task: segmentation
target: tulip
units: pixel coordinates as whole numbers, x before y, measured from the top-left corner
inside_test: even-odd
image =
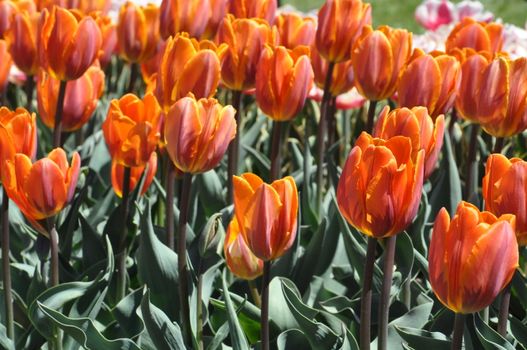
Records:
[[[0,2],[0,39],[4,39],[6,33],[12,25],[13,17],[16,13],[25,12],[31,15],[36,11],[35,5],[32,0],[20,0],[16,1],[4,0]]]
[[[515,220],[514,215],[504,215],[498,218],[489,212],[481,212],[472,204],[465,202],[460,202],[452,222],[446,209],[442,208],[437,217],[434,224],[428,257],[429,263],[429,276],[432,289],[440,301],[447,307],[457,313],[465,314],[479,311],[491,304],[499,293],[511,280],[514,272],[518,265],[518,246],[514,232]]]
[[[103,92],[105,77],[104,73],[98,65],[94,65],[87,70],[80,78],[69,82],[66,87],[62,117],[62,129],[69,132],[78,130],[87,122],[92,115]],[[47,75],[44,71],[40,71],[37,83],[37,98],[39,115],[45,125],[52,129],[55,127],[55,116],[60,82],[51,76]]]
[[[218,32],[218,42],[225,43],[229,46],[221,56],[221,75],[222,83],[229,89],[239,91],[251,89],[255,87],[255,79],[257,66],[265,44],[274,45],[275,39],[273,32],[269,26],[265,21],[256,19],[236,19],[232,15],[228,15],[223,21]]]
[[[396,90],[399,76],[401,70],[410,57],[412,42],[412,34],[403,29],[393,29],[386,26],[382,26],[375,30],[367,26],[353,48],[352,59],[355,76],[356,86],[360,93],[370,100],[376,101],[388,98],[392,96]]]
[[[501,51],[503,43],[503,28],[502,24],[493,22],[491,23],[478,22],[472,18],[466,17],[461,20],[454,28],[449,35],[445,43],[446,51],[449,52],[456,48],[471,48],[477,51],[488,51],[494,53]]]
[[[232,273],[233,273],[240,278],[247,280],[253,280],[263,274],[263,261],[258,258],[252,253],[247,244],[244,237],[241,232],[237,219],[234,216],[228,227],[224,244],[224,252],[226,263]]]
[[[375,127],[374,136],[386,140],[398,135],[410,138],[412,145],[412,158],[415,163],[420,150],[424,150],[424,179],[427,179],[434,169],[443,143],[444,129],[444,115],[438,116],[434,122],[425,107],[415,107],[411,109],[405,108],[400,108],[390,111],[387,105],[381,113]]]
[[[170,37],[182,32],[186,32],[192,37],[200,38],[207,26],[209,18],[212,16],[212,8],[209,0],[162,0],[160,8],[160,30],[162,38],[166,40]]]
[[[62,7],[68,9],[74,9],[78,10],[81,14],[88,14],[99,11],[105,13],[109,10],[112,1],[106,0],[34,0],[39,10],[47,9],[51,10],[53,6]]]
[[[423,106],[427,108],[431,116],[434,118],[441,114],[445,114],[450,111],[454,104],[461,77],[461,67],[459,61],[453,56],[440,53],[426,54],[419,49],[415,49],[411,58],[402,71],[398,85],[397,93],[400,106],[409,107]]]
[[[282,13],[277,16],[275,25],[279,34],[280,44],[290,49],[294,49],[298,46],[313,46],[316,32],[316,20],[311,17],[302,17],[295,13]]]
[[[11,56],[8,51],[8,45],[5,40],[0,40],[0,94],[5,93],[8,81],[8,76],[13,62]]]
[[[112,20],[109,16],[102,15],[101,13],[92,13],[92,17],[94,17],[100,29],[102,38],[102,42],[101,49],[99,53],[98,58],[100,64],[103,69],[110,63],[112,56],[116,53],[117,49],[117,26]]]
[[[17,67],[27,75],[32,76],[36,74],[39,66],[37,51],[38,25],[40,17],[39,13],[31,13],[24,11],[20,11],[13,15],[11,27],[5,32],[5,37],[9,47],[9,51]]]
[[[364,26],[371,25],[371,8],[370,4],[365,4],[360,0],[327,0],[318,13],[318,26],[316,34],[316,46],[319,53],[328,61],[335,63],[350,60],[353,46],[363,30]]]
[[[349,60],[334,64],[331,81],[330,90],[331,96],[338,96],[351,90],[355,86],[352,62],[353,61]],[[312,45],[310,53],[311,62],[314,73],[314,80],[316,84],[320,89],[324,89],[324,85],[325,83],[329,65],[327,61],[323,59],[317,51],[315,46]],[[322,100],[322,95],[320,99]]]
[[[146,94],[142,100],[132,94],[126,94],[118,100],[116,99],[112,100],[108,112],[107,117],[102,126],[103,134],[110,153],[114,161],[127,167],[131,167],[145,166],[151,157],[151,153],[155,151],[160,137],[160,108],[155,98],[152,94]]]
[[[157,169],[158,161],[156,152],[152,152],[148,163],[144,166],[132,167],[130,170],[129,194],[136,188],[146,168],[145,178],[142,186],[139,192],[140,195],[144,195],[147,191],[155,176]],[[114,191],[119,198],[122,198],[123,194],[123,183],[125,166],[112,159],[111,172],[111,181]]]
[[[236,129],[236,123],[234,118],[235,110],[230,106],[223,107],[213,98],[197,100],[191,95],[181,99],[172,106],[168,112],[165,124],[165,139],[167,152],[176,167],[184,172],[193,174],[205,172],[217,166],[226,151],[231,140],[235,137]]]
[[[521,159],[517,158],[511,158],[510,160],[501,154],[491,154],[487,160],[485,172],[482,182],[482,191],[485,204],[485,209],[497,216],[508,214],[514,214],[516,217],[516,235],[518,244],[522,246],[527,245],[527,213],[525,209],[527,202],[527,163]]]
[[[450,1],[436,0],[428,0],[421,3],[415,10],[415,18],[418,23],[427,30],[434,31],[441,26],[450,24],[455,20],[456,12],[455,6]]]
[[[266,20],[270,24],[274,24],[275,15],[277,7],[277,3],[276,0],[231,0],[230,3],[229,13],[233,14],[237,18],[260,18]]]
[[[357,140],[344,166],[337,188],[337,200],[340,211],[346,220],[353,226],[364,234],[377,238],[386,238],[402,232],[412,221],[416,215],[420,200],[423,183],[425,150],[419,150],[416,157],[412,157],[412,139],[402,136],[396,136],[387,140],[375,138],[363,132]]]
[[[155,93],[157,76],[157,72],[162,60],[165,51],[166,45],[166,41],[159,41],[157,46],[155,55],[141,64],[141,74],[144,81],[146,85],[146,91],[149,92]]]
[[[45,9],[43,10],[40,23],[40,39],[38,48],[40,64],[53,78],[63,81],[79,79],[84,73],[93,63],[98,56],[102,41],[100,29],[94,19],[90,17],[84,17],[80,19],[76,17],[77,13],[58,7],[53,7],[50,13]]]
[[[226,16],[228,9],[231,0],[209,0],[211,8],[211,16],[208,20],[208,22],[204,32],[201,37],[205,39],[211,40],[215,38],[220,25],[222,21]]]
[[[280,46],[273,50],[271,47],[267,46],[262,53],[256,73],[256,100],[258,105],[262,111],[276,121],[285,121],[293,119],[303,107],[308,94],[313,82],[313,72],[308,55],[307,47],[299,47],[292,51]]]
[[[167,41],[165,50],[158,69],[156,87],[155,93],[158,100],[165,112],[177,101],[186,96],[190,92],[197,98],[209,98],[214,95],[220,79],[220,61],[216,51],[220,52],[226,48],[222,44],[218,49],[212,42],[206,41],[199,42],[195,39],[189,38],[185,33],[174,37]]]
[[[297,230],[298,194],[294,179],[289,176],[275,181],[269,185],[256,175],[251,173],[247,173],[233,177],[234,197],[234,211],[242,234],[254,255],[264,261],[268,261],[276,259],[283,255],[291,246],[295,239]]]
[[[138,6],[129,1],[120,7],[117,29],[117,40],[120,55],[129,62],[134,63],[141,63],[154,56],[159,38],[159,8],[151,3],[146,6]]]

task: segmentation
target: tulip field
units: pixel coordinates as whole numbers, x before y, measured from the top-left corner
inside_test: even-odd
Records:
[[[98,350],[233,349],[436,350],[527,349],[527,148],[527,29],[517,26],[526,4],[519,4],[511,24],[504,18],[479,1],[424,0],[415,7],[406,29],[388,25],[383,15],[404,2],[394,2],[384,9],[381,1],[349,0],[317,1],[318,10],[307,13],[276,0],[165,0],[153,1],[65,0],[0,0],[0,349]]]

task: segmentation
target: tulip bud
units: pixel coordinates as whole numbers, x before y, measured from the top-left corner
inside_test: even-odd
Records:
[[[241,231],[236,216],[230,221],[224,243],[224,253],[226,262],[231,272],[240,278],[247,280],[253,280],[263,274],[263,261],[254,255],[249,248]]]
[[[343,94],[351,90],[354,86],[354,76],[352,62],[350,59],[349,60],[334,64],[330,88],[331,96],[337,96]],[[329,63],[320,56],[315,46],[312,46],[310,54],[312,67],[314,72],[314,80],[316,84],[320,89],[324,89]]]
[[[155,176],[157,169],[158,161],[156,152],[152,152],[148,163],[144,166],[130,167],[130,180],[129,193],[134,191],[146,169],[145,178],[139,193],[140,195],[144,195],[147,191]],[[123,188],[123,182],[125,166],[112,159],[111,172],[111,181],[114,191],[118,197],[122,198]]]
[[[518,266],[518,246],[514,232],[514,215],[504,215],[498,218],[489,212],[481,212],[472,204],[465,202],[461,202],[452,221],[445,207],[441,209],[434,223],[428,258],[429,264],[429,276],[432,289],[440,301],[453,312],[466,314],[477,312],[490,305],[499,293],[511,280],[515,270]]]
[[[0,40],[0,94],[4,93],[6,89],[8,81],[8,76],[13,63],[12,58],[8,51],[8,45],[5,40]]]
[[[208,220],[200,235],[199,240],[199,253],[201,258],[205,258],[217,251],[219,244],[224,233],[223,227],[221,223],[222,215],[221,213],[216,213],[211,216]]]
[[[24,10],[13,15],[11,27],[5,32],[5,37],[9,47],[9,51],[17,67],[26,74],[30,76],[35,75],[39,66],[37,51],[38,25],[40,18],[40,14],[36,13],[29,13]]]
[[[172,106],[168,112],[166,120],[164,133],[167,151],[175,166],[185,173],[201,173],[212,169],[217,166],[226,151],[231,140],[235,137],[236,132],[235,109],[231,106],[222,106],[214,98],[196,100],[193,95],[181,99]]]
[[[262,111],[274,120],[279,121],[285,121],[290,120],[296,116],[304,106],[305,101],[313,82],[313,72],[308,55],[309,53],[307,47],[299,47],[293,51],[288,50],[282,46],[273,49],[267,46],[262,53],[256,73],[256,100],[258,105]]]
[[[233,14],[237,18],[258,18],[266,20],[271,26],[274,22],[277,5],[276,0],[231,0],[230,3],[229,13]]]
[[[208,21],[212,14],[212,8],[209,0],[162,0],[160,8],[160,30],[162,38],[166,40],[170,37],[182,32],[186,32],[192,37],[200,38],[206,28]]]
[[[150,160],[151,154],[156,149],[160,136],[160,108],[155,98],[152,94],[146,94],[142,100],[132,94],[127,94],[120,98],[119,100],[115,99],[111,101],[106,120],[103,123],[102,128],[105,140],[113,160],[120,164],[131,168],[145,165]]]
[[[477,51],[486,51],[494,53],[501,51],[503,44],[503,28],[502,24],[493,22],[491,23],[478,22],[469,16],[461,20],[452,30],[445,43],[446,51],[449,52],[454,49],[471,48]]]
[[[298,46],[312,46],[314,42],[316,30],[316,20],[311,17],[302,17],[295,13],[281,13],[276,19],[276,23],[275,25],[279,34],[280,45],[284,46],[291,50],[296,48]]]
[[[63,81],[79,79],[93,63],[98,56],[102,41],[100,29],[94,19],[90,17],[76,18],[80,14],[58,7],[53,7],[50,13],[45,9],[42,13],[40,23],[40,39],[38,48],[40,64],[46,71],[56,79]]]
[[[419,206],[423,184],[424,166],[424,150],[419,150],[414,162],[411,138],[401,136],[396,136],[386,140],[375,138],[363,132],[357,140],[344,166],[337,188],[337,202],[341,213],[349,223],[364,234],[377,238],[384,238],[401,233],[413,221]]]

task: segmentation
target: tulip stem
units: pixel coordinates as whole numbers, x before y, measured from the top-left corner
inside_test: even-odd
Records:
[[[476,180],[478,163],[477,162],[477,142],[480,129],[479,124],[473,124],[471,133],[470,137],[470,141],[468,153],[466,179],[465,198],[468,202],[475,203],[477,199],[476,196],[477,188],[472,188],[478,185]]]
[[[186,172],[183,177],[183,182],[180,203],[180,210],[178,232],[178,261],[179,283],[181,322],[184,340],[187,344],[191,344],[191,336],[190,313],[188,294],[188,273],[186,243],[186,228],[188,220],[188,213],[190,205],[190,199],[192,179],[192,174]]]
[[[175,182],[176,174],[175,167],[169,159],[167,162],[168,173],[167,171],[166,186],[166,208],[165,223],[167,239],[167,246],[173,251],[175,246],[174,241],[174,208]]]
[[[128,88],[128,93],[133,93],[136,83],[138,76],[138,67],[137,63],[130,63],[130,76]]]
[[[363,281],[363,286],[361,294],[360,327],[360,345],[361,350],[370,350],[370,343],[371,313],[372,291],[372,283],[375,260],[375,256],[377,241],[378,240],[372,237],[368,237],[368,242],[366,256],[366,260],[364,268]]]
[[[227,202],[230,203],[232,202],[233,194],[233,190],[232,179],[233,175],[238,174],[238,162],[240,142],[241,136],[240,132],[241,128],[241,103],[242,93],[241,91],[233,90],[232,93],[232,100],[231,104],[236,111],[235,115],[236,127],[236,133],[235,137],[232,141],[229,146],[228,153],[228,170],[227,185],[228,187]]]
[[[126,248],[126,240],[128,232],[129,200],[130,188],[131,168],[127,166],[124,167],[122,194],[122,210],[123,226],[119,243],[117,259],[118,276],[117,285],[117,301],[123,299],[126,294],[126,259],[127,255]]]
[[[9,199],[4,188],[2,202],[2,252],[3,274],[3,280],[4,294],[6,317],[6,329],[8,338],[14,340],[14,318],[12,292],[11,276],[9,256],[10,246],[9,217]]]
[[[448,132],[451,137],[452,137],[453,132],[456,122],[458,118],[457,116],[457,112],[455,108],[453,108],[451,114],[451,116],[448,127]]]
[[[269,350],[269,293],[270,271],[270,261],[264,261],[261,295],[262,299],[261,302],[261,338],[262,350]]]
[[[200,264],[198,271],[197,295],[196,300],[196,341],[198,345],[198,350],[203,350],[204,346],[203,341],[203,306],[202,301],[203,279],[203,275],[201,263]]]
[[[261,307],[261,300],[260,295],[258,291],[258,289],[254,281],[255,280],[249,280],[248,283],[249,289],[254,303],[257,307]]]
[[[59,91],[58,96],[56,109],[55,118],[53,137],[53,148],[61,147],[62,123],[62,117],[64,104],[64,100],[66,91],[67,81],[60,81]]]
[[[511,283],[509,283],[503,290],[501,294],[500,308],[499,310],[497,332],[504,337],[505,337],[507,333],[507,327],[509,311],[509,307],[511,295]]]
[[[49,233],[50,237],[50,250],[51,258],[50,285],[51,287],[59,285],[59,268],[58,249],[59,239],[55,224],[53,224],[51,229]]]
[[[366,132],[370,134],[373,132],[374,123],[375,117],[375,112],[377,104],[377,101],[371,100],[370,99],[368,110],[368,116],[366,128]]]
[[[454,350],[460,350],[462,349],[463,337],[465,318],[465,314],[456,313],[455,318],[454,325],[454,329],[452,339],[452,343],[451,349]]]
[[[271,148],[271,167],[270,172],[271,182],[279,178],[280,178],[281,168],[282,135],[282,131],[284,122],[278,121],[273,121],[272,141]]]
[[[386,242],[383,272],[384,273],[380,299],[379,314],[379,323],[378,346],[378,350],[387,350],[388,328],[390,299],[390,292],[392,284],[392,280],[395,254],[396,240],[397,236],[391,236],[386,238]]]
[[[505,138],[503,137],[496,137],[495,144],[493,149],[493,153],[501,153],[504,145],[505,143]]]
[[[317,134],[317,147],[318,145],[317,164],[317,211],[319,215],[322,207],[324,184],[324,173],[323,168],[325,151],[325,140],[327,132],[327,126],[330,110],[330,102],[332,97],[330,89],[331,89],[332,77],[335,65],[335,62],[329,62],[324,87],[324,91],[321,106],[321,110],[319,126]]]
[[[28,75],[26,79],[27,79],[24,85],[24,89],[26,94],[26,109],[31,112],[32,108],[32,103],[34,91],[35,82],[34,81],[34,76],[32,75]]]

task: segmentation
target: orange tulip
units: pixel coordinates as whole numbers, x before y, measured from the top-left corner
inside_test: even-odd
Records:
[[[310,51],[305,47],[299,47],[292,51],[280,46],[275,49],[267,46],[264,50],[260,59],[256,73],[256,100],[258,105],[262,111],[274,120],[279,121],[283,121],[290,120],[296,116],[304,106],[305,101],[313,82],[313,72],[308,55]]]
[[[144,195],[147,191],[155,176],[157,169],[158,161],[156,152],[152,152],[148,163],[144,166],[132,167],[130,170],[130,181],[129,192],[134,191],[146,168],[144,183],[140,190],[140,195]],[[111,180],[114,191],[119,198],[122,198],[123,182],[125,166],[112,159],[111,172]]]
[[[424,150],[424,179],[427,179],[434,169],[443,143],[444,129],[444,116],[441,115],[436,118],[435,123],[428,113],[426,107],[402,108],[395,109],[391,111],[387,105],[382,111],[375,126],[374,136],[380,138],[387,140],[398,135],[407,137],[411,139],[412,147],[412,157],[415,163],[420,150]]]
[[[515,60],[500,56],[492,59],[482,54],[474,54],[466,59],[462,66],[462,76],[456,104],[456,108],[461,116],[469,120],[480,124],[487,133],[497,137],[508,137],[521,132],[527,128],[527,59],[523,57]]]
[[[77,152],[73,153],[70,167],[66,154],[62,148],[56,148],[45,157],[33,163],[27,155],[20,153],[16,154],[13,159],[5,162],[2,180],[4,188],[10,199],[14,201],[25,216],[41,233],[46,233],[39,221],[56,215],[70,202],[74,194],[80,169],[80,158]]]
[[[280,44],[290,49],[294,49],[298,46],[312,46],[314,42],[317,24],[315,19],[311,17],[302,17],[295,13],[282,13],[276,17],[276,27],[279,34]]]
[[[179,34],[167,41],[165,50],[158,69],[156,85],[156,96],[158,100],[165,112],[178,100],[186,96],[190,92],[198,98],[207,98],[212,97],[215,93],[220,80],[220,61],[216,51],[220,52],[226,48],[222,44],[218,49],[211,41],[204,41],[198,42],[196,39],[190,38],[185,34]]]
[[[273,24],[274,22],[277,6],[276,0],[231,0],[230,3],[229,13],[233,14],[237,18],[260,18],[266,20],[269,24]]]
[[[41,10],[46,9],[51,10],[53,6],[62,7],[68,9],[75,9],[84,14],[88,14],[92,12],[99,11],[106,13],[109,9],[111,4],[111,0],[33,0],[37,6],[38,9]]]
[[[120,55],[127,61],[135,63],[141,63],[154,56],[159,39],[159,8],[151,3],[146,6],[138,6],[128,0],[120,9],[117,27],[117,40]]]
[[[9,72],[11,68],[13,63],[12,58],[8,51],[8,45],[6,41],[0,39],[0,94],[4,93],[7,86]]]
[[[37,48],[38,26],[40,18],[40,13],[31,13],[24,11],[13,14],[11,27],[5,32],[5,37],[9,47],[9,51],[17,67],[26,74],[31,76],[36,74],[39,67],[37,52]]]
[[[217,166],[224,154],[230,142],[236,135],[235,109],[231,106],[222,106],[213,98],[197,100],[191,95],[178,100],[169,110],[166,118],[164,133],[167,151],[175,166],[183,172],[192,174],[205,172]]]
[[[233,217],[228,227],[224,243],[224,254],[227,265],[231,271],[233,273],[240,278],[247,280],[253,280],[263,274],[263,261],[254,255],[249,248],[241,231],[236,217]]]
[[[331,96],[337,96],[343,94],[351,90],[355,86],[353,68],[351,60],[335,63],[333,70],[330,88]],[[315,46],[312,46],[310,54],[312,67],[314,72],[314,80],[316,84],[320,89],[324,89],[329,63],[320,56]]]
[[[192,37],[200,38],[205,30],[209,20],[212,15],[212,8],[209,0],[162,0],[160,8],[160,29],[161,35],[165,40],[181,32],[186,32]]]
[[[346,220],[353,226],[364,234],[377,238],[384,238],[398,234],[404,230],[413,220],[418,210],[423,183],[425,150],[419,150],[416,157],[412,157],[412,139],[402,136],[396,136],[387,140],[375,138],[363,132],[357,140],[344,166],[337,188],[337,200],[340,211]]]
[[[360,0],[327,0],[318,13],[318,26],[316,34],[316,44],[318,52],[328,61],[336,63],[349,60],[351,56],[352,49],[356,41],[361,34],[364,27],[371,24],[371,8],[370,4],[365,4]]]
[[[106,120],[103,123],[102,128],[105,140],[113,160],[118,163],[128,167],[133,167],[144,166],[149,160],[152,152],[154,152],[159,141],[160,135],[160,108],[155,98],[152,94],[146,94],[142,100],[132,94],[126,94],[118,100],[115,99],[111,101]]]
[[[387,26],[382,26],[375,30],[368,26],[365,28],[353,49],[352,58],[355,76],[356,86],[360,93],[370,100],[378,101],[392,96],[396,90],[399,76],[401,70],[410,57],[412,44],[412,34],[405,30],[399,29],[393,29]]]
[[[477,51],[486,51],[495,53],[501,51],[503,43],[503,28],[502,24],[493,22],[491,23],[478,22],[472,18],[466,17],[459,22],[450,33],[445,43],[446,51],[449,52],[454,49],[471,48]]]
[[[274,45],[275,41],[275,36],[269,26],[265,21],[256,19],[236,19],[232,15],[228,15],[223,21],[218,32],[218,38],[219,42],[228,44],[228,49],[220,56],[221,62],[221,74],[222,82],[228,89],[241,91],[254,88],[255,84],[255,78],[258,62],[265,44]]]
[[[256,174],[246,173],[239,176],[233,176],[233,183],[234,212],[242,234],[251,250],[255,256],[265,261],[277,259],[289,249],[295,240],[297,231],[298,193],[294,179],[290,176],[275,181],[270,185],[265,183]]]
[[[435,119],[438,115],[448,113],[453,106],[460,81],[461,75],[461,67],[459,62],[455,57],[441,53],[425,54],[421,49],[415,49],[411,58],[403,70],[398,85],[397,93],[400,106],[409,107],[423,106],[427,108],[431,116]]]
[[[156,86],[157,72],[160,65],[162,61],[166,46],[166,41],[159,41],[157,46],[155,55],[141,64],[141,74],[144,81],[146,85],[148,92],[154,92]]]
[[[1,39],[5,38],[6,33],[12,25],[12,18],[16,13],[23,12],[28,12],[31,16],[36,10],[35,5],[32,0],[20,0],[16,1],[4,0],[0,2],[0,37]]]
[[[527,163],[521,159],[517,158],[508,159],[504,156],[500,154],[492,154],[487,159],[485,175],[482,182],[482,187],[483,197],[485,201],[485,209],[496,215],[513,214],[516,216],[516,235],[519,245],[527,245],[527,212],[525,209],[527,206]]]
[[[94,65],[87,70],[79,79],[73,80],[67,83],[63,107],[62,122],[62,130],[70,132],[80,129],[89,119],[92,115],[103,92],[105,77],[104,73],[98,65]],[[55,124],[55,116],[60,82],[47,74],[43,71],[40,71],[38,76],[37,85],[37,98],[39,115],[45,125],[53,130]]]
[[[429,265],[429,276],[432,289],[440,301],[453,312],[466,314],[477,312],[490,305],[499,293],[511,280],[514,272],[518,265],[518,246],[514,232],[515,220],[514,215],[504,215],[498,218],[489,212],[481,212],[472,204],[465,202],[460,202],[452,222],[446,209],[442,208],[437,217],[434,224],[428,257]]]
[[[101,50],[100,51],[98,57],[99,62],[102,68],[104,68],[108,65],[111,60],[111,57],[116,53],[117,49],[117,26],[112,20],[109,16],[102,15],[99,11],[91,14],[93,18],[95,18],[101,32],[102,40]]]
[[[227,13],[229,5],[231,0],[209,0],[211,8],[211,16],[208,20],[208,22],[204,32],[201,37],[205,39],[211,40],[215,38],[220,25],[222,21],[225,17]]]

